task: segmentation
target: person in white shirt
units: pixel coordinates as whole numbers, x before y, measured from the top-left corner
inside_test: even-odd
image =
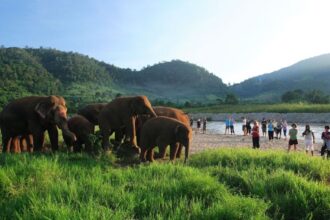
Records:
[[[306,153],[307,155],[310,150],[311,152],[312,157],[313,155],[314,148],[313,144],[315,144],[315,137],[313,131],[311,130],[309,125],[306,125],[305,130],[302,134],[305,138],[305,143]]]

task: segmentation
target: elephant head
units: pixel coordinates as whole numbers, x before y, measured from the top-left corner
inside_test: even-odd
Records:
[[[64,98],[63,98],[59,96],[50,96],[48,97],[47,97],[42,101],[37,104],[35,108],[35,112],[41,117],[41,119],[48,123],[56,124],[62,131],[64,136],[71,138],[75,142],[76,138],[74,134],[69,130],[67,122],[67,109],[66,104]]]
[[[185,164],[188,158],[190,145],[190,141],[192,137],[192,133],[191,129],[186,126],[182,124],[183,125],[178,125],[175,129],[175,131],[176,141],[180,143],[185,146],[185,157],[184,162]]]
[[[135,115],[133,116],[140,115],[150,115],[153,117],[157,117],[157,116],[152,107],[150,102],[146,96],[135,96],[137,97],[133,97],[130,103],[131,115]]]

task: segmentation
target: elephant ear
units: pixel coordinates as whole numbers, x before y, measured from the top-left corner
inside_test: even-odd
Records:
[[[37,104],[35,108],[35,112],[42,118],[45,119],[49,112],[56,106],[57,98],[54,96],[48,96],[50,97],[45,97],[45,99],[41,101]]]

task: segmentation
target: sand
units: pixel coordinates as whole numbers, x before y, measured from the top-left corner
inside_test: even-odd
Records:
[[[209,133],[207,131],[203,134],[194,130],[193,138],[191,144],[191,153],[196,153],[207,149],[226,148],[252,148],[252,136],[234,135],[229,135]],[[269,142],[268,137],[260,137],[260,150],[274,149],[287,150],[288,146],[288,141],[283,138],[279,139],[275,139]],[[297,151],[305,151],[304,140],[298,140],[298,146]],[[315,143],[314,146],[315,151],[315,155],[319,155],[319,151],[323,143]],[[293,150],[293,145],[292,148]]]

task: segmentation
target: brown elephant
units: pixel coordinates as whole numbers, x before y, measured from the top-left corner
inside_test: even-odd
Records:
[[[153,109],[152,110],[151,104],[146,96],[137,96],[133,97],[120,97],[115,99],[106,105],[101,111],[98,118],[100,129],[102,136],[102,147],[106,150],[108,150],[110,146],[109,139],[110,135],[115,131],[125,128],[125,138],[130,140],[129,141],[132,146],[137,146],[135,138],[136,134],[135,125],[135,121],[137,116],[143,114],[147,114],[155,117],[157,116]]]
[[[4,107],[0,115],[0,121],[2,136],[2,140],[3,146],[7,146],[10,139],[14,137],[28,134],[32,134],[33,138],[33,146],[34,151],[41,151],[44,139],[44,133],[47,129],[49,136],[53,152],[54,151],[58,150],[58,133],[57,126],[61,129],[63,134],[75,140],[75,135],[69,131],[67,123],[67,114],[66,116],[67,108],[64,98],[57,96],[31,96],[18,99],[10,103]],[[5,148],[3,148],[3,152],[5,152]]]
[[[85,145],[85,151],[91,153],[92,151],[92,144],[89,136],[94,133],[94,125],[88,120],[84,117],[80,115],[75,115],[68,120],[68,124],[69,130],[77,137],[76,141],[73,141],[71,138],[64,135],[63,136],[65,142],[68,147],[69,148],[73,147],[73,152],[78,152],[82,151],[82,146]]]
[[[90,104],[78,110],[77,114],[81,115],[83,116],[95,126],[95,125],[99,125],[98,118],[99,115],[101,111],[106,105],[106,103],[93,103],[95,104]],[[114,143],[119,146],[121,143],[124,136],[125,130],[123,127],[122,129],[121,129],[114,131],[115,133],[115,139]]]
[[[160,117],[153,118],[147,121],[143,126],[141,133],[141,152],[140,156],[142,161],[146,161],[146,154],[149,150],[148,157],[148,161],[153,161],[153,148],[158,146],[160,150],[165,148],[170,144],[170,160],[175,160],[177,151],[179,147],[179,143],[185,146],[185,164],[188,158],[191,137],[192,135],[192,131],[190,127],[175,119],[162,116],[158,116]]]
[[[160,106],[154,106],[153,108],[157,116],[164,116],[175,119],[190,127],[190,119],[188,115],[186,113],[179,109],[170,107]],[[137,134],[136,134],[138,138],[138,146],[140,143],[140,133],[144,123],[149,119],[148,117],[144,116],[139,116],[136,125]],[[157,158],[164,158],[166,154],[166,149],[167,147],[163,148],[162,148],[157,156]],[[180,158],[182,149],[182,144],[179,144],[179,148],[177,153],[175,157]]]
[[[106,105],[106,103],[93,103],[95,104],[90,104],[78,110],[77,114],[78,114],[83,116],[94,125],[99,125],[98,118],[99,115],[101,111]]]

